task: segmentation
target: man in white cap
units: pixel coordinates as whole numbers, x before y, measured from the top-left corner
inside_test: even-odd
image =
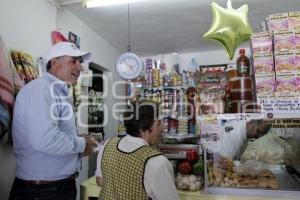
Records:
[[[67,42],[62,42],[52,46],[47,61],[47,72],[41,77],[32,81],[23,87],[18,95],[15,103],[12,133],[13,139],[13,148],[16,159],[16,176],[11,189],[10,196],[10,200],[24,199],[29,200],[39,199],[56,200],[76,200],[76,188],[75,179],[81,167],[81,157],[92,153],[96,143],[92,137],[86,136],[82,137],[78,136],[76,124],[74,116],[73,108],[68,91],[68,84],[72,84],[76,83],[81,70],[81,63],[90,61],[91,54],[87,52],[81,52],[74,44]]]

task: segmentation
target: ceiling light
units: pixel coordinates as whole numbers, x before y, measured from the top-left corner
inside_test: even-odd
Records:
[[[137,2],[144,1],[146,0],[87,0],[85,1],[85,5],[87,8],[98,7],[109,6],[113,5],[122,4],[132,3]]]

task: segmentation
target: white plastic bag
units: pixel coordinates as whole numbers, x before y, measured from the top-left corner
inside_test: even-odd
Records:
[[[283,164],[284,162],[284,140],[279,137],[273,133],[272,128],[271,128],[267,134],[260,138],[254,141],[249,141],[247,146],[244,152],[241,157],[241,161],[250,160],[264,161],[264,162],[272,164]]]
[[[234,162],[234,171],[241,175],[245,175],[258,176],[260,173],[269,168],[270,165],[265,163],[265,162],[253,160],[248,160],[242,163],[238,162],[239,161]]]
[[[233,159],[239,156],[241,151],[242,147],[246,141],[246,121],[244,120],[239,121],[233,120],[229,120],[223,124],[221,129],[222,133],[221,138],[221,147],[219,152],[217,153],[229,159]]]

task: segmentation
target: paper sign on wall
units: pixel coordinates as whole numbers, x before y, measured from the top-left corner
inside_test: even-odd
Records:
[[[276,98],[268,98],[264,99],[259,99],[258,101],[259,103],[262,107],[262,112],[265,113],[299,113],[300,111],[300,98],[281,99]]]
[[[80,50],[80,37],[77,35],[71,32],[69,32],[69,38],[68,38],[70,42],[74,43]]]

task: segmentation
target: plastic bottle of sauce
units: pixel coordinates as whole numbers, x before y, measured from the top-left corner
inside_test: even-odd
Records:
[[[241,49],[240,48],[239,53],[240,54],[237,60],[237,64],[238,76],[243,77],[249,77],[250,75],[250,62],[249,58],[245,55],[245,49]]]

